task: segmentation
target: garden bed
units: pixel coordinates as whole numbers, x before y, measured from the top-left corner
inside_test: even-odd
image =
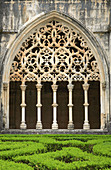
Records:
[[[16,169],[33,170],[31,169],[38,170],[60,170],[64,170],[83,169],[87,170],[88,169],[111,169],[111,135],[75,135],[71,134],[59,135],[16,135],[7,134],[9,135],[3,134],[5,135],[1,134],[0,137],[0,170],[7,169],[12,170]]]

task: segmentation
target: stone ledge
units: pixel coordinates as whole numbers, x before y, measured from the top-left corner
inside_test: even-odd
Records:
[[[103,135],[107,135],[111,134],[110,132],[107,131],[109,130],[94,129],[87,130],[81,129],[67,130],[69,129],[59,129],[55,130],[49,129],[41,129],[43,130],[31,129],[24,130],[18,129],[11,129],[7,130],[2,130],[0,133],[1,134],[92,134]]]

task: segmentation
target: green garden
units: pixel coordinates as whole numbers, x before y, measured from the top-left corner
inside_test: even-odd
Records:
[[[106,170],[111,169],[111,135],[68,135],[62,135],[58,134],[54,135],[21,135],[1,134],[0,137],[0,170],[55,170],[72,170],[76,169],[85,170],[104,169]]]

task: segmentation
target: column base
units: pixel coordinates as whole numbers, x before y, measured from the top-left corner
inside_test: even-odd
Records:
[[[7,124],[5,123],[7,122],[6,115],[3,115],[3,128],[7,129],[6,128]]]
[[[106,126],[108,130],[108,132],[111,132],[111,121],[109,122],[108,122]]]
[[[58,124],[57,123],[53,123],[52,125],[52,129],[58,129]]]
[[[90,125],[87,121],[87,124],[86,121],[83,125],[83,129],[87,129],[86,130],[90,129]]]
[[[21,123],[20,125],[20,129],[25,130],[23,129],[27,129],[27,125],[25,123]]]
[[[36,129],[42,129],[42,123],[41,122],[37,122],[36,127]]]
[[[73,123],[69,123],[68,125],[68,129],[71,130],[75,129],[74,128],[74,124]]]

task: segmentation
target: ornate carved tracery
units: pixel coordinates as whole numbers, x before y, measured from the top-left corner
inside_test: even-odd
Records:
[[[83,81],[87,82],[88,81],[99,80],[100,78],[98,66],[97,62],[88,45],[80,33],[78,33],[73,29],[68,27],[62,23],[62,24],[58,21],[52,20],[45,25],[37,29],[23,42],[21,47],[19,51],[15,57],[11,67],[10,74],[10,80],[13,81],[39,81],[37,82],[46,81],[53,81],[51,82],[55,83],[58,81]]]

